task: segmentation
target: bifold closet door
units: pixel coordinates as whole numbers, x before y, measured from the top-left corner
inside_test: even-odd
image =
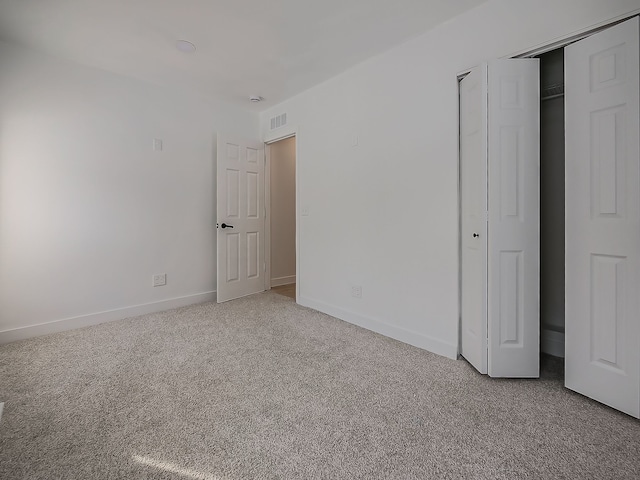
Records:
[[[565,381],[568,388],[636,417],[640,416],[640,182],[639,21],[635,18],[584,39],[565,48],[566,160],[566,331]]]
[[[539,377],[539,133],[539,114],[540,96],[538,59],[509,59],[490,62],[488,72],[489,97],[488,106],[488,169],[489,240],[488,245],[488,371],[492,377]]]
[[[494,61],[471,72],[461,83],[460,136],[461,156],[461,354],[481,372],[496,377],[539,377],[539,63],[537,59],[510,59]],[[471,75],[477,75],[474,81],[464,84]],[[474,171],[486,163],[485,171]]]
[[[461,355],[482,374],[487,374],[487,223],[486,219],[487,199],[487,67],[484,65],[475,69],[462,79],[460,85],[460,175],[461,229]]]

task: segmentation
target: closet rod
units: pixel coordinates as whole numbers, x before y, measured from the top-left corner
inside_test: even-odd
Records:
[[[543,101],[549,100],[557,98],[564,97],[564,93],[560,93],[560,94],[551,95],[543,97],[542,96],[540,100]]]

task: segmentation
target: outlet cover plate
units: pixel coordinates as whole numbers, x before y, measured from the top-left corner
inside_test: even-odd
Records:
[[[162,273],[164,274],[157,274],[152,276],[152,283],[154,287],[162,286],[166,285],[166,274]]]

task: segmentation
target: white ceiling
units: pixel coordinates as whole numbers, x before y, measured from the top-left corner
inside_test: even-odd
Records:
[[[325,80],[368,58],[416,36],[487,0],[0,0],[0,39],[23,45],[113,72],[227,101],[240,106],[262,110]],[[184,54],[174,48],[177,39],[189,40],[197,46],[196,53]],[[250,106],[248,95],[262,95],[266,101]]]

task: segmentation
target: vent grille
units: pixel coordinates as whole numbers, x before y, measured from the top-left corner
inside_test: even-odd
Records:
[[[288,114],[285,113],[278,115],[270,119],[270,130],[274,130],[281,127],[286,125],[287,123],[287,115]]]

